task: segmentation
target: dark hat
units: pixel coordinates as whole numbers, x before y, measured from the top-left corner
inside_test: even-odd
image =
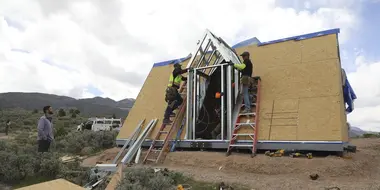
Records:
[[[181,64],[179,63],[175,63],[174,66],[176,68],[181,68]]]
[[[249,56],[250,55],[249,52],[244,52],[239,56]]]

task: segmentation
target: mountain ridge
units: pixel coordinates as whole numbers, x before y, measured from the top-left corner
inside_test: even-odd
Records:
[[[105,115],[109,116],[114,114],[118,117],[124,118],[127,116],[136,99],[128,98],[118,101],[116,101],[110,98],[105,98],[99,97],[78,99],[67,96],[34,92],[33,93],[25,92],[8,92],[6,93],[0,93],[0,108],[5,109],[20,108],[28,110],[35,110],[33,109],[41,110],[43,106],[50,105],[55,109],[64,108],[76,108],[80,110],[82,114],[89,116],[101,116]]]

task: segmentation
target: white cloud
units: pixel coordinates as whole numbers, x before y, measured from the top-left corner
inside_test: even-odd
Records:
[[[355,102],[355,109],[352,113],[348,115],[348,119],[351,124],[366,130],[375,131],[380,131],[380,74],[380,61],[375,62],[367,60],[361,55],[356,58],[355,64],[358,66],[355,72],[349,73],[348,72],[347,76],[358,98]]]
[[[3,68],[0,72],[0,91],[33,91],[53,93],[73,96],[77,98],[93,96],[87,89],[90,85],[100,89],[106,96],[117,100],[137,95],[143,81],[150,70],[154,62],[185,56],[194,49],[196,43],[203,33],[205,28],[209,29],[232,45],[240,41],[256,36],[262,41],[272,40],[299,34],[338,27],[341,28],[341,43],[345,43],[359,22],[356,9],[344,8],[337,3],[332,4],[325,2],[318,5],[313,0],[307,5],[317,11],[311,12],[279,7],[275,0],[259,1],[250,1],[217,0],[203,1],[195,0],[181,1],[169,0],[155,1],[151,0],[131,1],[110,0],[106,1],[73,1],[61,0],[57,4],[47,0],[2,0],[0,4],[0,64]],[[6,17],[22,26],[23,30],[8,25],[4,18]],[[22,53],[10,52],[12,48],[30,51],[32,55],[21,55]],[[39,60],[47,59],[53,64],[49,65]],[[32,59],[34,54],[39,57]]]

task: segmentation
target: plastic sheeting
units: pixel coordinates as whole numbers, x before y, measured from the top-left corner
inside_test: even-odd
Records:
[[[354,109],[354,100],[358,98],[357,97],[353,90],[353,89],[350,84],[347,78],[346,77],[346,81],[344,86],[343,87],[344,103],[345,101],[346,111],[347,113],[351,113]]]

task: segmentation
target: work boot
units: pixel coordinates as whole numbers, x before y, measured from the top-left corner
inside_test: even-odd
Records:
[[[172,121],[168,118],[163,120],[163,124],[167,125],[172,123]]]
[[[172,112],[170,115],[170,117],[175,117],[176,115],[176,114]]]

